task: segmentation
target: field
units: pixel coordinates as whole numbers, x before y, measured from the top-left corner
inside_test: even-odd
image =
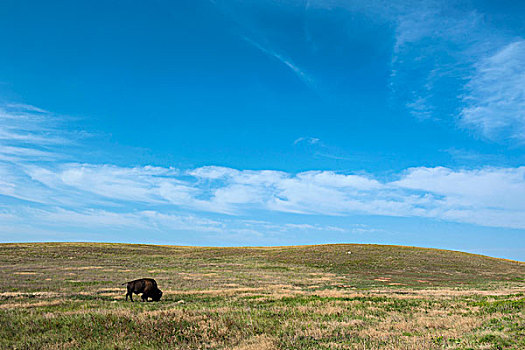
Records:
[[[525,349],[525,264],[458,252],[408,247],[371,245],[328,245],[266,248],[206,248],[142,245],[77,243],[36,243],[32,244],[0,244],[0,349],[7,349],[362,349]],[[161,303],[125,302],[124,282],[141,277],[154,277],[164,293]]]

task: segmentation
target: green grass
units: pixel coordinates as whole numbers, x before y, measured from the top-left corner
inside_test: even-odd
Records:
[[[523,263],[451,251],[394,246],[366,245],[328,245],[266,248],[207,248],[145,245],[77,243],[37,243],[33,244],[0,244],[0,349],[173,349],[499,349],[525,349],[525,267]],[[160,303],[124,302],[125,282],[140,277],[153,277],[165,293]]]

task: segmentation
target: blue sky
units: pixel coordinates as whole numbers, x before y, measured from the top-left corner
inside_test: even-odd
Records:
[[[525,261],[525,3],[514,1],[198,1],[18,1],[2,1],[0,8],[0,241],[102,241],[205,245],[274,245],[346,242],[399,244],[454,249]]]

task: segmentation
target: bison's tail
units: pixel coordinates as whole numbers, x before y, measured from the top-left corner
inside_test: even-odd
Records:
[[[125,285],[129,282],[124,282],[126,283],[122,283],[121,285]]]

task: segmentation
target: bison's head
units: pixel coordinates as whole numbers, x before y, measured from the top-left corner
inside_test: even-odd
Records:
[[[153,301],[160,301],[161,298],[163,293],[160,289],[157,289],[157,290],[152,297]]]

